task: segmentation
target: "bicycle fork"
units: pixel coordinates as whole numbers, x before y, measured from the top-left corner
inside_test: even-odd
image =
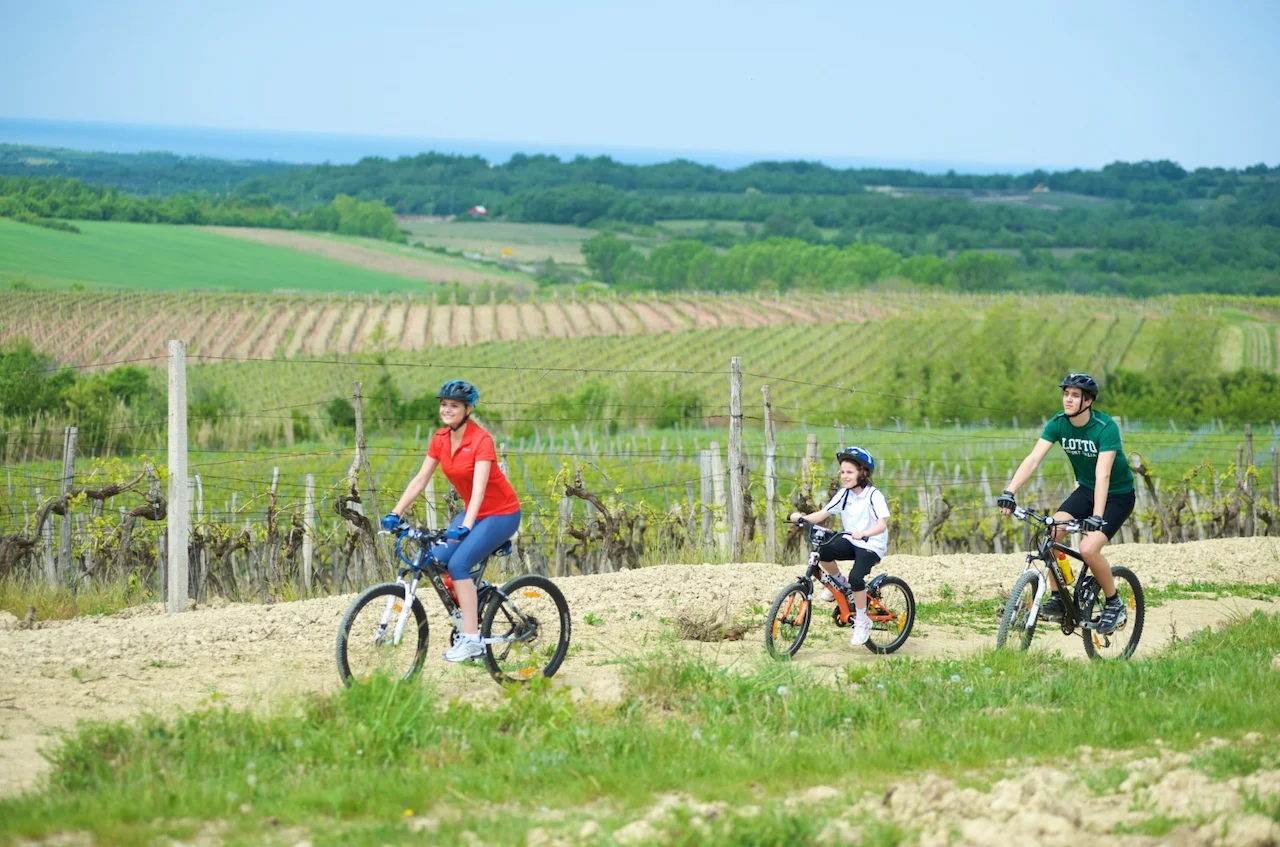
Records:
[[[405,588],[403,597],[389,596],[374,639],[375,644],[382,644],[393,614],[398,612],[391,638],[391,644],[399,647],[415,597],[416,589],[419,581],[418,577],[414,577],[411,582],[405,583],[402,579],[397,581]]]
[[[1032,629],[1037,625],[1039,608],[1045,593],[1048,580],[1042,574],[1038,574],[1038,578],[1036,584],[1036,588],[1024,628],[1028,630]],[[1033,557],[1028,556],[1027,566],[1030,570]]]

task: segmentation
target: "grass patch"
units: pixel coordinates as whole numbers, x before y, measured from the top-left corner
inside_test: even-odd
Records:
[[[1149,588],[1144,585],[1144,596],[1149,606],[1157,606],[1171,600],[1196,599],[1204,599],[1215,600],[1234,597],[1270,601],[1280,600],[1280,583],[1246,584],[1228,584],[1203,581],[1193,581],[1188,583],[1171,583],[1164,586]]]
[[[724,843],[770,843],[785,832],[811,838],[804,815],[785,811],[785,794],[828,782],[850,791],[883,790],[883,771],[848,769],[849,761],[871,761],[891,750],[895,780],[926,770],[950,774],[1004,766],[1009,757],[1057,762],[1063,753],[1045,741],[1064,733],[1087,702],[1091,744],[1117,749],[1143,747],[1158,734],[1171,748],[1193,748],[1198,732],[1225,737],[1280,730],[1270,661],[1280,637],[1280,616],[1257,613],[1213,634],[1178,644],[1145,661],[1109,664],[1066,660],[1047,653],[986,652],[962,659],[915,661],[900,657],[852,672],[833,685],[790,663],[763,663],[733,671],[674,653],[632,662],[624,672],[625,694],[619,703],[575,702],[569,690],[544,684],[509,692],[494,705],[444,700],[429,687],[385,681],[301,699],[266,716],[211,706],[173,718],[85,724],[48,753],[53,768],[38,793],[0,801],[0,833],[29,838],[69,829],[85,830],[107,843],[131,843],[155,837],[152,821],[223,821],[232,836],[261,833],[262,819],[309,828],[314,843],[377,843],[407,839],[410,819],[428,815],[437,843],[472,830],[497,843],[522,842],[544,807],[562,812],[545,826],[572,834],[591,817],[607,832],[650,809],[657,793],[680,791],[704,801],[762,804],[766,813],[750,824],[735,817],[705,830],[690,817],[666,822],[677,843],[693,843],[709,832]],[[1225,774],[1245,765],[1224,759],[1211,764]]]
[[[156,600],[151,592],[122,580],[91,582],[89,586],[74,590],[66,586],[50,587],[44,579],[15,576],[0,580],[0,609],[12,613],[21,621],[25,620],[33,607],[35,621],[70,619],[79,615],[111,615],[130,607]]]
[[[1200,752],[1192,758],[1191,766],[1204,772],[1214,779],[1221,780],[1233,777],[1247,776],[1265,768],[1274,768],[1280,756],[1280,747],[1277,739],[1271,738],[1264,744],[1246,747],[1238,746],[1220,747]]]
[[[244,240],[193,227],[86,221],[76,223],[83,232],[77,238],[0,219],[0,274],[24,273],[42,281],[39,287],[62,287],[69,284],[151,290],[226,290],[259,291],[292,290],[355,292],[423,291],[424,282],[364,269],[293,250]]]
[[[1114,834],[1127,834],[1144,835],[1156,838],[1160,838],[1169,834],[1177,825],[1184,821],[1159,814],[1140,822],[1131,824],[1118,823],[1113,830]]]

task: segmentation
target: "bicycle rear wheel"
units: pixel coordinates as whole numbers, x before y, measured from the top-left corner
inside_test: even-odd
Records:
[[[1017,639],[1021,650],[1027,650],[1034,636],[1036,620],[1028,620],[1041,574],[1034,570],[1027,570],[1021,574],[1011,590],[1000,621],[996,642],[996,649],[1004,648],[1009,637]]]
[[[559,588],[550,580],[537,574],[524,574],[511,580],[495,593],[484,612],[479,633],[486,644],[484,660],[490,675],[499,683],[525,683],[537,676],[551,677],[556,673],[568,652],[571,630],[571,619],[567,603]]]
[[[1093,629],[1084,629],[1082,633],[1085,652],[1090,658],[1108,660],[1121,660],[1130,658],[1136,649],[1142,633],[1145,609],[1144,595],[1139,580],[1133,572],[1123,567],[1112,567],[1117,593],[1125,605],[1125,619],[1112,633],[1102,634]],[[1082,620],[1097,623],[1100,618],[1105,600],[1099,589],[1085,608],[1080,610]]]
[[[915,616],[915,600],[912,592],[906,581],[894,576],[887,576],[880,581],[876,595],[868,598],[868,613],[872,620],[872,627],[865,647],[877,654],[888,654],[897,650],[905,643],[913,628]]]
[[[369,588],[354,600],[340,623],[336,644],[336,659],[340,677],[347,687],[355,681],[367,681],[377,674],[386,674],[403,679],[410,678],[419,672],[424,660],[428,637],[428,625],[425,609],[415,596],[409,610],[404,609],[404,586],[396,583],[384,583]],[[403,615],[406,620],[398,643],[394,637],[398,619]]]
[[[765,645],[769,655],[775,658],[792,657],[800,649],[807,635],[811,620],[811,607],[810,584],[802,580],[798,580],[782,590],[773,603],[767,615],[765,625]]]

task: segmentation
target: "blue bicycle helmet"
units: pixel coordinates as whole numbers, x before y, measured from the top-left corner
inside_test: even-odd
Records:
[[[876,466],[875,460],[871,453],[862,447],[855,446],[841,449],[836,455],[837,461],[842,462],[848,460],[860,465],[874,473]]]
[[[479,399],[479,393],[475,386],[465,380],[450,380],[443,385],[437,395],[437,399],[450,399],[462,402],[468,406],[476,406]]]

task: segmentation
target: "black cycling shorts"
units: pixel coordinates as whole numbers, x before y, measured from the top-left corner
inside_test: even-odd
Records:
[[[1134,510],[1137,495],[1133,491],[1121,494],[1108,495],[1103,514],[1106,525],[1101,531],[1111,540]],[[1080,485],[1061,505],[1059,511],[1069,513],[1074,519],[1081,520],[1093,515],[1095,490]]]
[[[866,548],[855,545],[845,535],[837,535],[819,548],[819,559],[824,562],[849,561],[854,563],[848,578],[851,586],[856,591],[865,590],[865,580],[872,568],[881,561],[879,554]]]

